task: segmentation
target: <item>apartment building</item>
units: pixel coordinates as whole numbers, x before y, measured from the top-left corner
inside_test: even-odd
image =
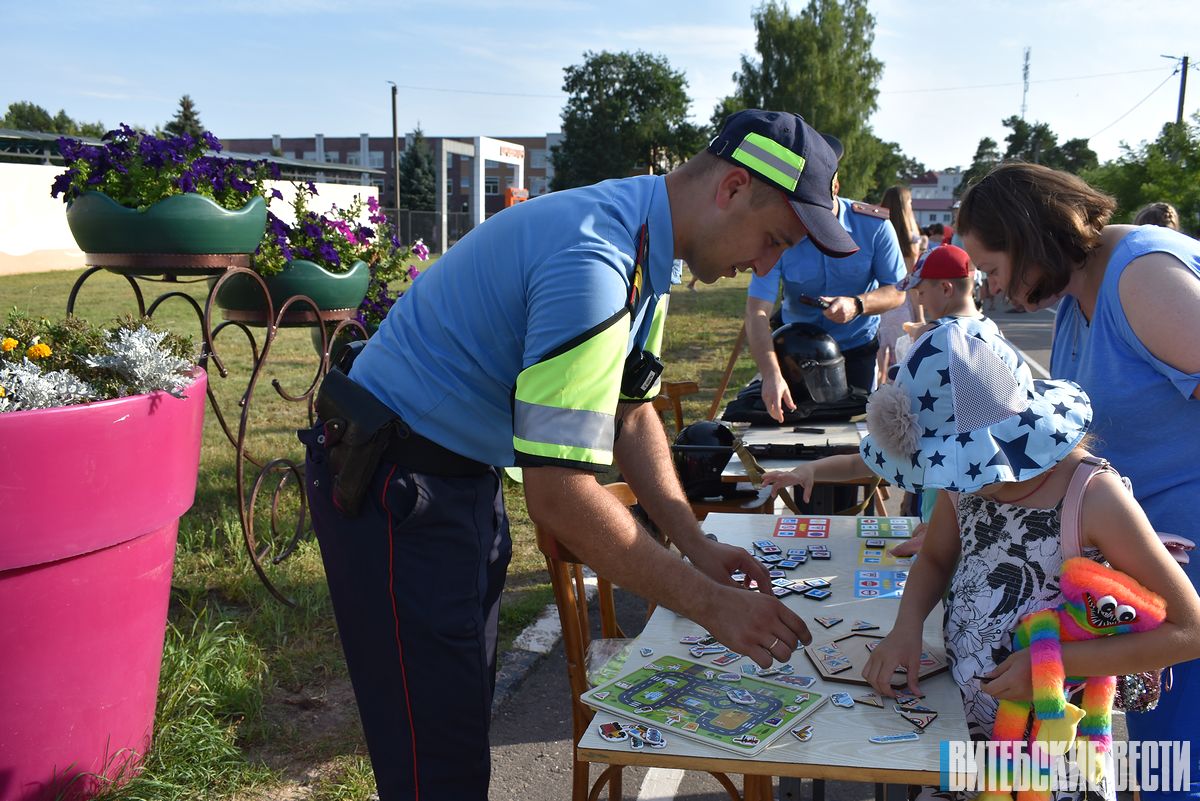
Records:
[[[952,224],[954,215],[953,208],[956,192],[963,179],[961,171],[955,167],[941,171],[929,171],[923,176],[910,182],[913,210],[919,226],[924,227],[933,223]]]
[[[392,137],[363,135],[337,138],[320,134],[309,137],[284,137],[277,134],[269,138],[231,139],[224,140],[227,149],[236,152],[265,155],[276,155],[321,164],[348,166],[364,166],[381,172],[369,176],[366,180],[379,188],[381,201],[387,207],[395,196],[395,166]],[[547,193],[554,173],[549,150],[563,138],[559,132],[541,136],[501,136],[493,138],[524,148],[524,187],[532,197]],[[446,150],[446,182],[447,212],[465,212],[469,210],[473,192],[474,170],[471,157]],[[515,185],[514,171],[510,166],[488,161],[484,173],[484,217],[504,208],[504,190]],[[433,151],[441,140],[470,145],[475,141],[473,136],[427,137],[426,142]],[[400,155],[412,145],[412,134],[408,134],[399,141]]]

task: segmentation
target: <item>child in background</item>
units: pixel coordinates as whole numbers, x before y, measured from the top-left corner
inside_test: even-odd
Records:
[[[869,658],[862,674],[879,694],[891,696],[894,668],[907,667],[908,689],[916,693],[924,620],[946,591],[945,639],[952,673],[962,693],[970,735],[976,740],[989,738],[999,699],[1027,701],[1033,698],[1029,649],[1013,652],[1012,633],[1023,615],[1062,603],[1058,579],[1063,560],[1058,511],[1076,467],[1088,453],[1081,444],[1092,419],[1089,398],[1071,381],[1034,381],[1027,366],[992,326],[977,318],[962,318],[936,327],[917,342],[894,382],[874,392],[867,407],[869,433],[861,445],[862,458],[871,470],[901,488],[941,488],[958,492],[956,505],[941,492],[919,560],[912,566],[894,627]],[[1157,630],[1061,646],[1067,676],[1115,675],[1156,669],[1200,655],[1200,600],[1187,577],[1158,540],[1145,515],[1114,472],[1096,475],[1083,497],[1080,533],[1084,557],[1106,560],[1167,601],[1167,619]],[[1114,798],[1111,774],[1100,783],[1099,796]]]
[[[979,312],[973,300],[974,271],[967,253],[954,245],[944,245],[923,255],[909,275],[896,285],[899,290],[913,292],[918,306],[933,323],[905,324],[913,341],[936,326],[955,320],[973,320],[996,336],[1000,335],[994,323]],[[808,502],[814,482],[839,482],[872,477],[872,471],[857,453],[827,457],[804,464],[791,471],[772,471],[764,475],[762,484],[780,487],[799,485],[804,489],[804,501]],[[926,523],[929,519],[937,493],[913,488],[915,507],[912,511]],[[919,552],[924,535],[924,524],[914,528],[912,537],[891,549],[893,556],[909,556]],[[896,349],[901,362],[911,345]]]
[[[916,307],[923,309],[924,319],[937,321],[947,317],[984,319],[973,299],[975,271],[968,254],[962,249],[952,245],[943,245],[924,254],[915,266],[913,271],[896,285],[900,291],[913,291]],[[929,328],[928,324],[913,330],[906,329],[914,343]]]

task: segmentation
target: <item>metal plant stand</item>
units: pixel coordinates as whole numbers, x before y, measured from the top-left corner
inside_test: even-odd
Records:
[[[141,315],[152,317],[165,301],[179,297],[195,312],[201,335],[200,365],[209,372],[208,400],[220,427],[234,450],[239,519],[246,548],[258,577],[274,597],[291,607],[296,604],[273,583],[268,572],[290,556],[309,531],[302,462],[287,457],[267,458],[251,453],[247,447],[258,381],[270,373],[272,347],[282,327],[318,327],[321,333],[320,357],[311,379],[302,392],[289,391],[277,376],[269,381],[280,398],[304,407],[307,424],[313,424],[316,391],[330,364],[330,344],[345,336],[366,339],[367,332],[356,319],[356,309],[320,310],[311,298],[301,295],[289,297],[276,310],[264,279],[249,268],[250,256],[245,254],[117,254],[84,254],[89,268],[76,281],[68,297],[67,314],[73,314],[80,289],[96,272],[107,271],[121,275],[130,285]],[[248,382],[239,397],[236,427],[223,411],[215,393],[210,361],[221,379],[229,379],[229,373],[217,347],[218,336],[229,327],[241,331],[249,343],[252,361]],[[263,295],[263,311],[220,311],[214,302],[221,286],[238,274],[251,277]],[[183,284],[211,281],[203,308],[192,295],[178,289],[163,291],[148,305],[140,283]],[[281,502],[290,483],[298,490],[299,504],[294,520],[285,520]],[[255,510],[258,503],[270,501],[269,531],[255,533]],[[264,338],[260,346],[254,329],[260,329]],[[216,321],[214,312],[220,312],[223,319]]]

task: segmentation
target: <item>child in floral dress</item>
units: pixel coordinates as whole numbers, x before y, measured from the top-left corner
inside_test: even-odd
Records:
[[[961,689],[971,739],[990,740],[998,700],[1030,701],[1032,692],[1029,650],[1013,651],[1012,634],[1024,615],[1060,604],[1059,575],[1063,560],[1059,518],[1062,501],[1076,467],[1087,454],[1083,442],[1091,417],[1090,401],[1073,381],[1033,380],[1025,362],[993,328],[968,317],[940,323],[916,342],[893,382],[874,393],[868,405],[868,435],[860,452],[871,469],[901,489],[942,488],[957,493],[956,504],[941,492],[919,558],[911,570],[893,630],[871,655],[862,674],[880,694],[891,695],[894,669],[906,666],[909,690],[917,692],[922,626],[926,617],[945,593],[945,639],[953,677]],[[1062,658],[1066,676],[1118,675],[1162,668],[1200,654],[1200,599],[1182,570],[1159,541],[1139,506],[1114,471],[1100,473],[1088,484],[1081,506],[1080,543],[1085,557],[1105,560],[1163,598],[1167,604],[1167,620],[1154,631],[1062,645]],[[1101,798],[1115,798],[1111,771],[1090,791]],[[927,787],[923,794],[950,798],[953,794]],[[1081,793],[1056,791],[1055,799],[1077,798]]]

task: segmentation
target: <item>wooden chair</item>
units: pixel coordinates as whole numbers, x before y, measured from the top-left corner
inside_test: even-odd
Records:
[[[597,651],[602,639],[625,637],[616,618],[612,583],[597,577],[600,639],[592,639],[583,563],[550,532],[535,526],[538,547],[545,557],[559,615],[571,694],[572,720],[572,801],[592,801],[598,798],[607,784],[610,799],[617,801],[622,797],[622,765],[608,765],[589,787],[590,763],[579,760],[577,743],[592,721],[596,712],[580,701],[580,696],[590,688],[588,677],[588,654]],[[747,776],[746,801],[764,798],[763,781],[770,788],[770,777]],[[624,504],[630,506],[637,501],[627,483],[606,484],[606,489]],[[711,773],[734,801],[744,801],[732,781],[723,773]]]
[[[683,413],[681,399],[685,396],[698,393],[700,388],[697,383],[692,381],[680,382],[664,382],[660,386],[660,393],[652,402],[655,409],[663,421],[664,428],[667,428],[667,412],[673,413],[674,432],[676,436],[683,428]]]

